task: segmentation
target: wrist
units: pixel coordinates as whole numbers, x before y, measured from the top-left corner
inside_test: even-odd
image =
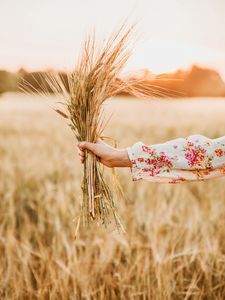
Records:
[[[117,160],[116,164],[118,164],[115,166],[120,167],[131,167],[132,165],[128,155],[127,149],[120,149],[118,150],[117,151],[117,157],[116,161]]]

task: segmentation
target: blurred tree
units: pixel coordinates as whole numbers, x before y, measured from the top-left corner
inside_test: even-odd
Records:
[[[0,70],[0,94],[1,94],[8,91],[15,91],[17,90],[18,80],[18,75],[13,73],[8,72],[3,70]]]
[[[33,72],[30,73],[25,71],[23,68],[21,71],[20,69],[20,84],[22,84],[25,88],[25,90],[36,92],[46,92],[51,93],[53,92],[51,87],[49,84],[47,79],[51,71]],[[62,72],[57,73],[61,78],[64,84],[67,89],[69,88],[67,74]]]

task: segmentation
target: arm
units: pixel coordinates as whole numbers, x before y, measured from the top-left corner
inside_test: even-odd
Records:
[[[118,150],[101,142],[96,143],[96,144],[84,142],[78,143],[78,145],[80,152],[81,161],[84,162],[84,149],[88,149],[100,157],[101,162],[108,167],[131,167],[132,178],[134,181],[142,179],[157,182],[163,182],[176,183],[186,181],[202,180],[219,176],[225,175],[225,136],[217,139],[210,139],[201,135],[193,135],[188,137],[175,139],[164,143],[147,146],[141,142],[136,143],[132,146],[125,149]]]
[[[91,151],[92,152],[97,156],[99,157],[101,163],[106,166],[110,168],[119,167],[130,167],[132,166],[128,153],[127,149],[118,149],[114,148],[100,140],[99,139],[96,143],[92,143],[84,141],[82,142],[78,142],[77,147],[78,145],[78,150],[81,162],[82,163],[84,163],[85,157],[85,150]]]
[[[201,135],[193,135],[188,137],[175,139],[164,143],[147,146],[140,142],[137,143],[132,146],[127,148],[129,157],[132,163],[132,180],[138,180],[143,179],[151,181],[175,183],[186,181],[191,181],[202,180],[225,175],[225,136],[217,139],[210,139]]]

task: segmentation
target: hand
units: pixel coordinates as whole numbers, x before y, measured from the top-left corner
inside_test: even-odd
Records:
[[[84,141],[80,142],[78,142],[77,147],[78,145],[78,150],[81,162],[82,163],[84,163],[85,157],[85,150],[91,151],[93,153],[97,156],[99,157],[101,163],[106,166],[110,168],[117,167],[131,167],[131,163],[126,149],[118,149],[114,148],[100,140],[99,139],[96,143],[92,143]]]

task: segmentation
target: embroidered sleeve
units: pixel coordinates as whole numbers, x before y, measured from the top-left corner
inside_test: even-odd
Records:
[[[175,183],[187,181],[203,180],[224,175],[225,175],[225,136],[215,139],[211,139],[201,135],[192,135],[188,137],[171,140],[161,144],[156,144],[148,146],[139,141],[132,146],[127,148],[128,154],[132,164],[131,170],[132,174],[133,181],[143,179],[158,182],[164,182]]]

